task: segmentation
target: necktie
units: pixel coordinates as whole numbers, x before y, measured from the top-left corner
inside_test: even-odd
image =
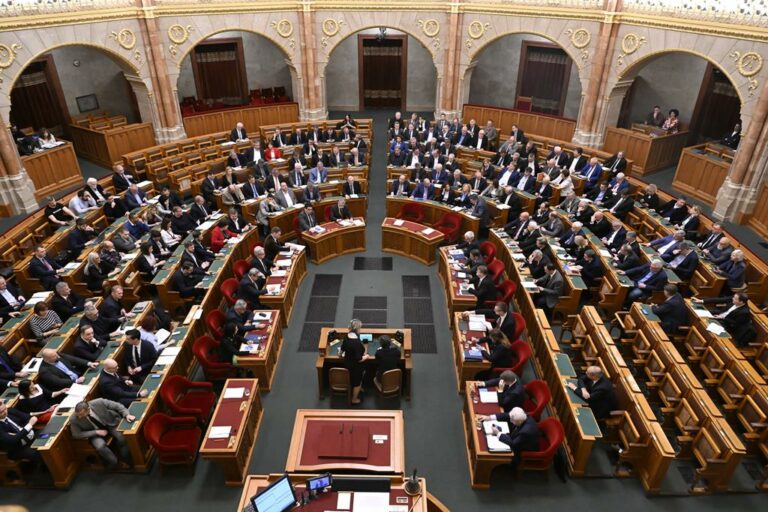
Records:
[[[18,434],[21,433],[22,429],[19,425],[14,422],[10,417],[6,417],[5,423],[11,428],[12,433]]]
[[[78,379],[77,375],[67,368],[61,361],[57,361],[54,366],[56,367],[63,372],[74,382]]]
[[[315,222],[314,215],[309,214],[310,227],[314,227],[315,226]]]
[[[140,366],[140,358],[139,349],[138,345],[133,347],[133,352],[132,356],[134,368]]]
[[[252,193],[254,198],[258,196],[257,190],[254,184],[251,184],[252,188]]]
[[[46,268],[47,270],[52,271],[53,269],[51,265],[49,263],[46,258],[42,258],[41,260]]]

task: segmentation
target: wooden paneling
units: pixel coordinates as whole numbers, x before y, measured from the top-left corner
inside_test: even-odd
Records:
[[[573,137],[577,121],[559,117],[494,107],[467,104],[463,106],[462,118],[466,123],[471,119],[475,119],[480,127],[485,126],[487,120],[492,120],[498,131],[505,134],[510,132],[513,124],[518,125],[524,132],[538,135],[542,137],[571,141]]]
[[[730,169],[730,163],[722,159],[717,155],[705,151],[706,145],[687,147],[683,150],[673,182],[673,187],[712,206],[716,203],[718,193]]]
[[[155,145],[154,131],[151,123],[138,123],[105,130],[95,130],[73,124],[70,127],[74,146],[78,155],[101,166],[111,168],[113,164],[122,160],[122,155],[136,150]]]
[[[21,158],[27,173],[35,186],[35,198],[39,200],[46,196],[56,194],[76,184],[81,184],[83,179],[72,143],[66,144]]]
[[[229,132],[238,122],[243,122],[248,133],[256,136],[259,126],[281,123],[290,123],[299,121],[298,103],[284,103],[254,107],[246,107],[238,109],[231,109],[184,117],[183,121],[186,134],[190,137],[225,131]]]
[[[768,237],[768,201],[758,201],[753,212],[747,221],[747,224],[753,228],[764,237]],[[763,198],[768,197],[768,182],[763,187],[758,197]]]
[[[620,151],[624,151],[626,158],[633,159],[635,174],[643,175],[655,172],[672,166],[677,163],[681,153],[687,142],[689,132],[683,131],[673,135],[661,136],[651,136],[641,132],[620,128],[607,127],[603,151],[614,154]]]

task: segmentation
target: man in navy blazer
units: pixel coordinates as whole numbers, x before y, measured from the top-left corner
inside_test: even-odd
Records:
[[[25,459],[30,460],[37,464],[42,463],[42,457],[32,445],[35,439],[36,435],[33,429],[38,420],[34,417],[27,413],[16,409],[9,409],[3,401],[0,401],[0,450],[6,452],[11,460],[20,460]]]
[[[677,251],[677,253],[667,265],[683,280],[689,280],[693,275],[699,261],[698,255],[694,250],[694,246],[692,242],[686,241],[681,243]]]
[[[138,240],[145,234],[149,232],[149,228],[147,224],[142,221],[135,213],[130,213],[126,222],[124,226],[133,237]]]
[[[660,256],[664,261],[669,262],[674,258],[675,252],[679,247],[681,243],[685,240],[685,231],[682,230],[678,230],[674,233],[664,237],[655,239],[648,243],[649,246],[657,250]]]
[[[410,191],[410,184],[403,173],[396,179],[392,180],[390,190],[390,194],[396,196],[408,196]]]
[[[444,185],[448,185],[450,179],[449,174],[444,168],[442,164],[438,163],[434,165],[433,174],[433,183],[439,183]]]
[[[496,378],[477,383],[478,388],[488,388],[497,387],[498,405],[505,413],[509,413],[513,408],[522,407],[527,397],[524,386],[516,374],[510,370],[505,370]],[[498,419],[490,416],[478,416],[483,421],[494,419]]]
[[[741,250],[737,249],[732,251],[729,259],[719,264],[716,272],[727,279],[726,285],[721,293],[723,295],[729,295],[736,289],[741,288],[744,284],[744,278],[746,266],[744,259],[744,255]]]
[[[646,264],[623,271],[616,271],[622,273],[634,281],[634,287],[628,292],[627,301],[624,305],[628,308],[632,302],[644,299],[651,296],[656,291],[662,290],[668,279],[663,267],[664,261],[659,259],[654,259],[650,264]]]
[[[505,413],[494,415],[497,421],[508,421],[510,424],[510,430],[509,434],[502,434],[494,425],[493,430],[493,434],[499,436],[499,441],[510,446],[513,456],[513,466],[519,462],[521,452],[530,451],[539,451],[540,447],[539,445],[540,431],[538,425],[533,417],[526,414],[523,409],[519,407],[515,407],[509,413]]]
[[[531,169],[528,167],[526,167],[523,174],[520,178],[515,186],[519,190],[524,191],[528,193],[533,193],[536,184],[536,180],[532,173]]]
[[[624,190],[629,190],[630,186],[629,181],[625,177],[624,173],[619,173],[616,177],[611,180],[610,185],[610,189],[614,196],[620,195]]]
[[[652,306],[651,311],[660,318],[662,329],[670,336],[678,335],[679,327],[688,324],[688,318],[687,309],[682,296],[679,292],[676,285],[669,283],[664,286],[665,300],[660,304]]]
[[[129,188],[125,193],[124,197],[124,201],[126,206],[129,211],[142,206],[147,203],[146,197],[146,193],[135,184],[131,184]]]
[[[40,280],[43,287],[47,290],[52,290],[60,280],[58,274],[61,268],[55,261],[47,256],[47,252],[44,247],[40,246],[35,249],[35,254],[30,261],[29,266],[29,272],[32,277]]]
[[[483,230],[488,228],[488,220],[489,215],[486,200],[476,194],[470,194],[470,200],[471,208],[470,215],[479,218],[479,229]]]
[[[136,383],[140,383],[144,381],[151,371],[157,360],[159,355],[153,344],[146,340],[141,339],[140,332],[136,329],[131,329],[126,332],[125,337],[125,346],[123,350],[123,357],[122,366],[127,369],[131,380]]]
[[[428,178],[424,178],[421,183],[417,185],[411,195],[412,199],[425,200],[433,200],[435,196],[435,187]]]
[[[585,184],[585,191],[589,191],[596,186],[602,173],[602,167],[595,156],[590,159],[589,163],[582,168],[580,172],[582,176],[584,176],[587,181]]]

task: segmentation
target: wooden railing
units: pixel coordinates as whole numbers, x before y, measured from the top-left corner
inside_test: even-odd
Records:
[[[298,103],[283,103],[254,107],[246,107],[188,116],[183,118],[184,129],[188,137],[194,137],[212,133],[232,130],[239,121],[243,123],[249,136],[253,137],[260,126],[282,123],[290,123],[299,121]]]
[[[462,119],[466,124],[471,119],[475,119],[479,127],[484,127],[487,121],[491,120],[499,133],[510,133],[513,123],[525,132],[535,133],[542,137],[571,141],[575,132],[576,124],[575,120],[554,116],[523,111],[488,106],[465,104],[462,113]]]
[[[73,124],[70,125],[70,130],[77,155],[104,167],[111,168],[114,163],[121,161],[122,155],[145,147],[152,146],[156,143],[152,123],[138,123],[118,127],[99,130]]]

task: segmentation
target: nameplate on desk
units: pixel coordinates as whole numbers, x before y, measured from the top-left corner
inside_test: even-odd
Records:
[[[223,397],[225,399],[238,399],[243,398],[245,392],[245,388],[239,387],[241,388],[229,388],[225,389]]]
[[[231,432],[231,426],[215,426],[211,428],[208,438],[211,439],[225,439],[229,437]]]
[[[393,221],[393,225],[398,226],[398,227],[403,226],[405,221],[401,219],[400,219]]]

